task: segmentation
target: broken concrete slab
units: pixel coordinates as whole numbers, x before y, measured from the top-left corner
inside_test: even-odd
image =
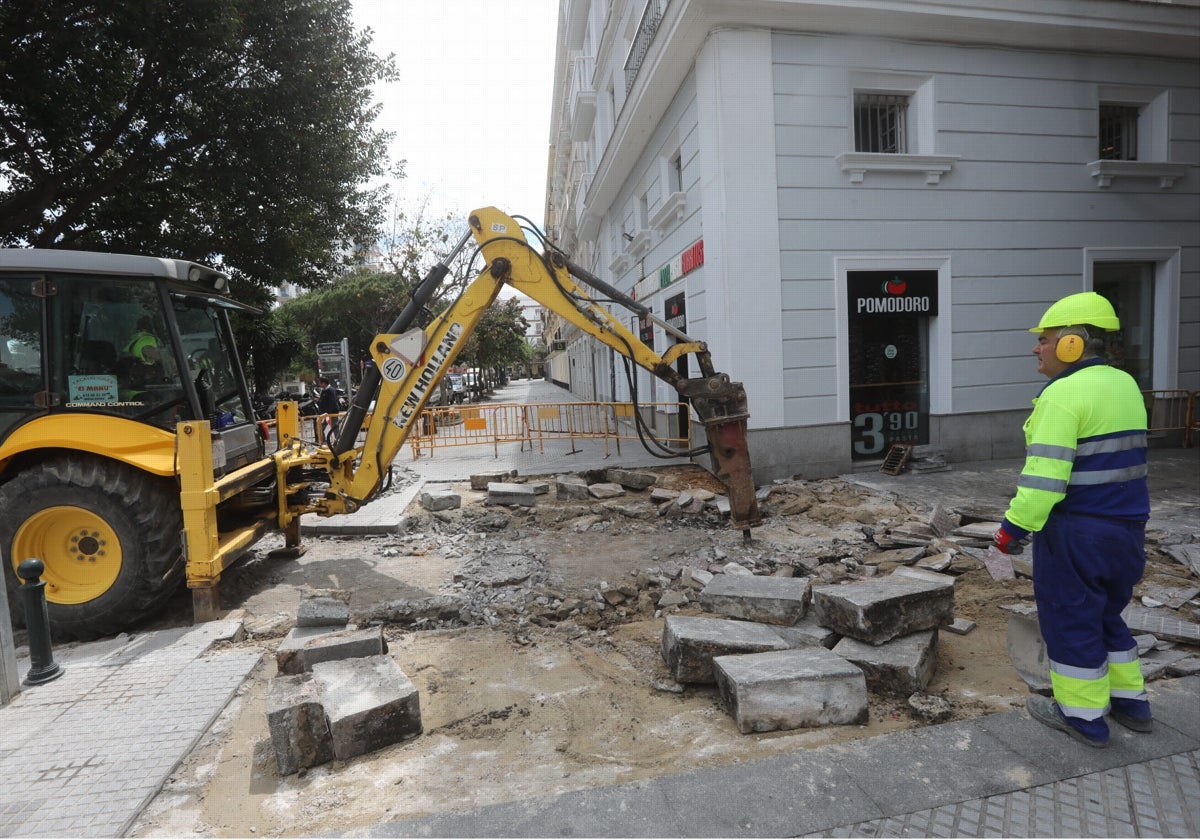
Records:
[[[349,605],[350,593],[343,590],[310,590],[301,593],[301,598],[297,609],[295,626],[300,627],[335,627],[343,630],[349,622]]]
[[[866,564],[884,567],[908,566],[925,556],[925,545],[910,546],[874,552],[866,556],[863,561]]]
[[[1045,691],[1051,688],[1048,654],[1040,632],[1036,605],[1027,603],[1000,606],[1000,608],[1010,614],[1007,625],[1007,650],[1010,660],[1018,674],[1034,691]]]
[[[806,616],[792,626],[771,625],[771,629],[775,632],[791,647],[806,647],[819,646],[831,650],[842,637],[834,631],[819,624],[811,614]]]
[[[418,689],[392,658],[384,654],[360,658],[318,663],[313,667],[313,677],[328,724],[335,758],[345,760],[417,736],[422,730]]]
[[[651,489],[649,496],[650,501],[656,504],[671,502],[678,498],[679,492],[659,487],[655,487]]]
[[[1152,609],[1131,604],[1120,614],[1132,633],[1145,632],[1154,634],[1157,638],[1194,645],[1200,644],[1200,625],[1177,618],[1171,611],[1159,608]]]
[[[924,557],[915,562],[915,567],[940,573],[949,569],[953,561],[953,555],[948,552],[945,552],[934,555]]]
[[[954,711],[954,705],[943,697],[918,692],[910,696],[907,700],[908,707],[920,718],[924,721],[931,724],[944,722],[950,718]]]
[[[714,577],[700,593],[700,602],[705,611],[730,617],[769,624],[792,626],[805,616],[811,597],[811,579],[806,577],[795,578],[722,574]]]
[[[895,574],[887,577],[837,585],[813,586],[812,609],[818,621],[830,629],[868,643],[878,645],[897,637],[938,627],[953,620],[954,602],[954,584]]]
[[[422,508],[431,512],[457,509],[461,508],[461,495],[449,489],[435,489],[433,490],[423,490],[417,498]]]
[[[940,537],[947,537],[960,525],[962,516],[946,509],[940,504],[936,504],[931,515],[929,524],[935,534]]]
[[[832,652],[859,667],[865,675],[868,687],[879,693],[899,697],[906,697],[927,687],[935,672],[937,630],[926,630],[896,638],[881,645],[868,644],[852,638],[844,638],[835,645]]]
[[[956,635],[966,635],[976,628],[977,624],[975,621],[959,617],[955,617],[951,623],[943,625],[942,629]]]
[[[624,496],[626,491],[620,484],[607,482],[588,485],[589,494],[593,497],[599,499],[610,499]]]
[[[310,671],[315,664],[329,661],[382,654],[387,651],[380,627],[359,630],[351,628],[337,630],[321,627],[296,627],[282,640],[276,652],[277,670],[279,674],[299,674]]]
[[[1140,670],[1145,681],[1150,681],[1167,676],[1172,665],[1187,659],[1192,655],[1189,651],[1173,649],[1171,650],[1153,650],[1140,657]]]
[[[490,483],[502,483],[507,482],[512,478],[517,476],[516,470],[508,471],[485,473],[471,475],[469,478],[471,489],[479,491],[486,491]]]
[[[1162,550],[1179,563],[1191,570],[1193,574],[1200,577],[1200,543],[1191,543],[1166,546],[1162,546]]]
[[[331,761],[334,757],[332,742],[327,721],[319,698],[318,685],[313,682],[311,673],[275,677],[268,685],[266,708],[270,738],[280,775],[284,776]]]
[[[656,476],[651,473],[615,468],[609,468],[606,472],[606,478],[608,482],[618,484],[625,488],[632,490],[645,490],[656,483]]]
[[[891,574],[897,576],[909,577],[920,580],[924,580],[929,582],[954,586],[956,582],[956,578],[954,576],[914,566],[915,567],[898,567]]]
[[[1178,584],[1172,585],[1159,582],[1145,582],[1143,586],[1145,594],[1164,605],[1173,609],[1179,609],[1186,603],[1200,594],[1200,586],[1194,585],[1190,582],[1180,580]]]
[[[868,714],[867,685],[862,671],[844,659],[819,646],[750,654],[718,656],[713,659],[713,668],[718,688],[741,733],[763,732],[866,722]]]
[[[789,649],[788,644],[776,633],[763,624],[707,617],[670,615],[665,618],[662,642],[662,654],[674,680],[683,683],[710,683],[715,681],[712,666],[713,656]]]
[[[492,482],[487,484],[487,500],[489,504],[500,505],[512,505],[530,507],[536,506],[536,493],[530,485],[505,482]]]
[[[559,500],[569,499],[580,500],[586,500],[591,498],[586,481],[577,475],[557,475],[555,479],[555,485],[556,495]]]

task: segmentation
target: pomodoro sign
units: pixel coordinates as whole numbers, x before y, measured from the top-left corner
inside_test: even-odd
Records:
[[[937,271],[927,270],[923,271],[859,271],[847,273],[848,311],[850,318],[912,316],[932,316],[937,314]]]

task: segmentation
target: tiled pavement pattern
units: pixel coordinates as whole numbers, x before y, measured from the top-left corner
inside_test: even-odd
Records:
[[[868,838],[899,837],[1173,837],[1184,838],[1200,836],[1200,752],[1192,751],[1014,792],[982,798],[884,819],[864,822],[809,836]]]
[[[42,837],[46,836],[119,837],[211,724],[261,657],[259,653],[208,650],[214,641],[233,636],[241,622],[220,621],[194,627],[165,630],[55,651],[55,659],[66,669],[60,678],[39,686],[25,687],[10,705],[0,708],[0,836]],[[20,674],[28,673],[28,661],[20,662]]]

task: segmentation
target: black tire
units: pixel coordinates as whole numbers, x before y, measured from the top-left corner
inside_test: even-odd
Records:
[[[84,640],[121,633],[163,607],[183,580],[185,567],[181,544],[182,518],[178,492],[172,482],[118,463],[89,455],[55,458],[29,467],[0,488],[0,546],[3,550],[5,582],[15,623],[23,624],[24,612],[15,568],[28,556],[36,556],[46,564],[45,582],[53,640]]]

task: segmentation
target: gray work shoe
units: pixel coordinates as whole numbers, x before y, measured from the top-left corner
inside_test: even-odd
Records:
[[[1063,732],[1083,743],[1096,748],[1105,748],[1109,745],[1107,740],[1101,741],[1090,738],[1070,724],[1063,715],[1056,701],[1052,699],[1038,695],[1027,698],[1026,705],[1027,710],[1034,719],[1049,727]]]
[[[1153,717],[1141,718],[1135,717],[1112,708],[1109,713],[1114,720],[1125,727],[1136,732],[1143,733],[1149,733],[1153,731]]]

